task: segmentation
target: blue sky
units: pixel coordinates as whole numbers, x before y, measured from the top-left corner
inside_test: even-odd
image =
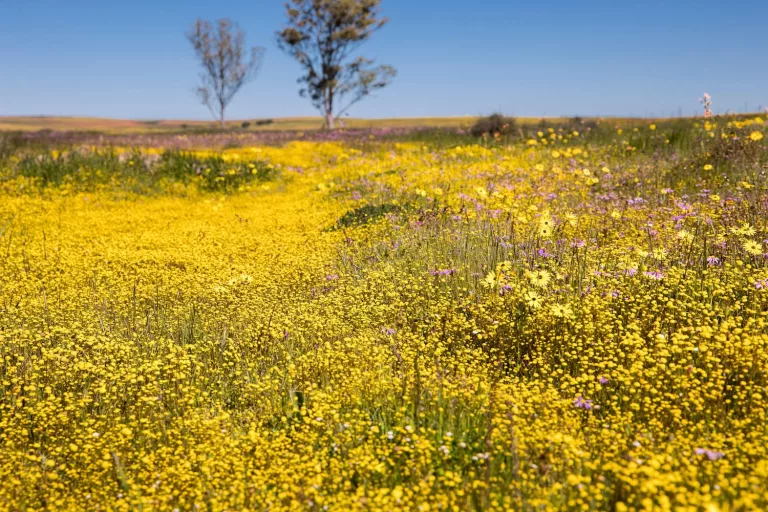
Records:
[[[358,117],[397,117],[487,114],[497,110],[517,116],[559,115],[690,115],[701,110],[696,99],[709,91],[717,112],[753,110],[768,106],[768,1],[652,0],[629,2],[619,0],[524,2],[512,0],[383,0],[382,9],[391,22],[361,49],[361,53],[396,67],[400,73],[393,85],[354,107],[349,114]],[[259,118],[317,114],[308,101],[298,96],[299,66],[276,48],[274,33],[285,21],[282,0],[0,0],[0,115],[75,115],[146,119],[202,119],[210,116],[193,94],[199,68],[184,33],[196,18],[232,17],[246,31],[248,43],[268,48],[261,75],[234,99],[227,116],[231,118]]]

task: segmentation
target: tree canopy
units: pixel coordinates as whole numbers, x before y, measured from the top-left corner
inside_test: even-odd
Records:
[[[286,3],[287,24],[283,29],[277,33],[278,46],[301,64],[305,71],[298,81],[301,85],[300,94],[309,98],[314,106],[324,115],[327,128],[332,129],[336,119],[348,111],[350,107],[375,91],[389,85],[396,74],[396,70],[390,65],[375,66],[372,59],[352,54],[376,31],[384,26],[388,20],[380,15],[380,0],[291,0]]]

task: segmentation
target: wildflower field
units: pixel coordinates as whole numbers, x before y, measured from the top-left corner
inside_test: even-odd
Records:
[[[7,510],[757,510],[768,508],[768,123],[755,116],[701,120],[541,123],[507,137],[431,133],[218,149],[0,143],[0,509]]]

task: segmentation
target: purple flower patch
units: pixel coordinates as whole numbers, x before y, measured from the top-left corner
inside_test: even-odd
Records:
[[[583,398],[580,394],[573,402],[574,407],[579,408],[586,410],[591,410],[594,408],[592,400]]]

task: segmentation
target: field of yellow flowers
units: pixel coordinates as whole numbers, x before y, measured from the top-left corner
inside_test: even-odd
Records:
[[[0,158],[0,510],[27,510],[755,510],[768,508],[768,153],[764,118],[628,125],[543,126],[511,141],[492,136],[460,142],[428,139],[294,142],[278,147],[178,151],[159,148],[19,147]]]

